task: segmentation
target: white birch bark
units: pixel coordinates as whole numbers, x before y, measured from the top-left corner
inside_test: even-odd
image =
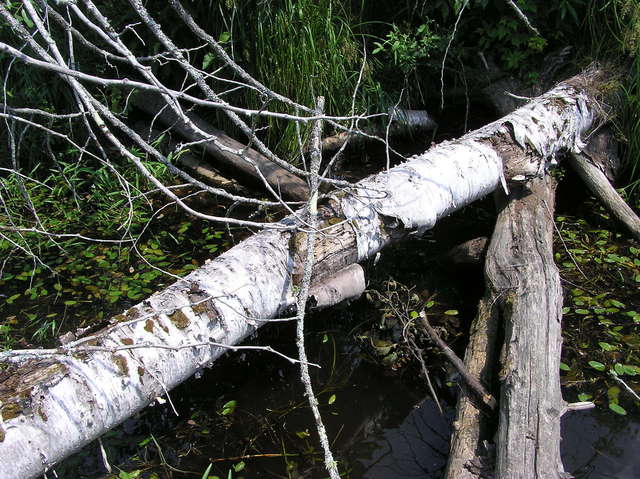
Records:
[[[119,423],[218,358],[225,350],[216,344],[236,345],[270,318],[276,318],[294,303],[293,285],[299,280],[299,258],[303,256],[304,232],[270,228],[248,239],[166,289],[154,295],[114,319],[114,325],[95,340],[77,344],[76,352],[20,361],[5,354],[0,365],[0,479],[34,478],[51,466]],[[513,176],[542,176],[560,150],[580,151],[582,144],[580,137],[590,126],[594,117],[587,92],[575,82],[562,84],[508,116],[468,135],[439,145],[401,165],[359,183],[351,190],[338,192],[323,200],[318,217],[326,232],[317,236],[315,280],[369,257],[391,242],[411,234],[420,234],[432,227],[438,219],[488,194]],[[295,226],[293,218],[282,221],[281,226]]]

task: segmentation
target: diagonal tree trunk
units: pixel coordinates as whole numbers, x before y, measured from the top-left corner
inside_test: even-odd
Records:
[[[251,237],[183,279],[112,319],[112,326],[93,337],[71,343],[56,351],[3,353],[0,374],[0,479],[32,478],[114,426],[225,353],[225,346],[237,344],[271,318],[279,317],[294,304],[294,290],[300,280],[306,234],[296,219],[290,217]],[[490,193],[513,176],[542,176],[559,151],[580,149],[580,136],[589,129],[597,113],[591,107],[597,78],[591,74],[578,77],[560,85],[507,117],[452,142],[445,142],[388,171],[361,181],[352,188],[326,197],[318,213],[321,230],[316,242],[315,283],[347,266],[370,257],[392,241],[428,230],[442,217]]]

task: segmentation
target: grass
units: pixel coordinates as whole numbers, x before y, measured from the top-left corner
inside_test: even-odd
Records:
[[[237,55],[243,57],[244,63],[258,79],[266,84],[273,90],[301,104],[313,107],[318,96],[325,96],[326,113],[334,115],[346,115],[350,113],[359,73],[364,64],[363,82],[356,97],[355,108],[357,113],[366,112],[375,103],[376,87],[371,78],[374,67],[374,59],[364,59],[361,39],[351,28],[349,6],[344,2],[332,0],[284,0],[271,2],[261,1],[251,5],[234,4],[234,22],[233,34],[227,47],[230,51],[233,46]],[[299,136],[304,144],[309,132],[307,125],[302,125],[299,133],[294,122],[272,121],[258,127],[267,127],[266,142],[286,158],[295,160],[299,155]],[[252,108],[284,109],[296,114],[284,105],[264,103],[264,99],[252,91],[248,91],[235,101]]]

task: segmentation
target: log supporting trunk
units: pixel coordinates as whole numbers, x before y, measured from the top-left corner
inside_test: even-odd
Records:
[[[555,182],[549,177],[535,178],[514,191],[499,215],[492,240],[492,245],[489,252],[486,268],[489,285],[499,304],[504,324],[504,340],[499,377],[501,385],[496,467],[496,477],[500,479],[529,477],[544,479],[565,477],[560,454],[560,418],[565,406],[561,396],[559,370],[562,338],[561,333],[562,290],[558,271],[553,258],[553,217]]]
[[[449,458],[445,475],[446,479],[475,479],[492,476],[495,458],[495,450],[486,446],[491,443],[494,428],[490,417],[475,396],[462,385],[457,403],[456,416],[453,426]],[[478,311],[471,326],[469,342],[465,353],[464,364],[469,373],[480,380],[486,387],[490,387],[495,379],[495,370],[497,362],[499,320],[495,300],[490,293],[479,302]]]
[[[0,479],[24,479],[35,477],[199,371],[264,324],[286,312],[292,304],[300,274],[298,258],[303,257],[306,234],[294,218],[288,218],[246,240],[169,287],[113,318],[111,328],[47,353],[30,351],[0,353],[2,364],[0,372]],[[514,174],[543,175],[558,151],[580,149],[580,139],[598,115],[591,107],[591,95],[596,77],[588,75],[564,83],[512,114],[455,141],[442,143],[398,166],[325,198],[319,212],[322,233],[317,236],[314,282],[373,255],[389,243],[412,234],[420,235],[444,216],[492,192]],[[505,371],[504,401],[510,403],[513,393],[510,386],[521,374],[518,356]],[[540,258],[533,253],[524,262],[511,260],[496,272],[530,271]],[[518,316],[526,304],[511,295],[512,282],[500,293]],[[541,365],[550,376],[557,375],[557,362],[553,357]],[[510,326],[510,343],[520,339],[518,326]],[[516,424],[520,419],[507,415],[507,425]],[[502,432],[506,440],[512,440],[510,427]],[[503,170],[503,159],[510,159],[510,166]],[[538,296],[527,299],[542,301]],[[525,247],[515,242],[512,247]]]

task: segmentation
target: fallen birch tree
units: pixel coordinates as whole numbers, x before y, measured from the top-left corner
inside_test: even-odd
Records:
[[[82,447],[217,359],[263,325],[291,311],[302,274],[307,228],[293,215],[246,240],[164,290],[113,318],[108,329],[52,350],[25,350],[3,352],[0,376],[0,479],[37,477],[65,457]],[[350,265],[370,257],[392,242],[427,231],[441,218],[515,180],[544,176],[561,151],[580,151],[583,145],[580,137],[588,131],[601,110],[595,107],[599,74],[589,72],[563,83],[511,114],[457,140],[442,143],[396,167],[320,199],[313,279],[315,285]]]

